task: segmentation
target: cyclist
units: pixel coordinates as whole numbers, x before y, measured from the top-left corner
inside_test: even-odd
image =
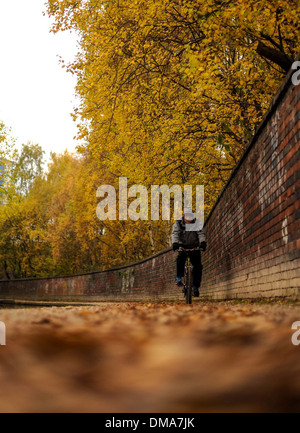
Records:
[[[191,209],[185,209],[183,218],[176,221],[173,227],[172,236],[173,251],[179,250],[176,262],[176,284],[179,286],[183,286],[182,278],[184,275],[185,262],[189,253],[191,263],[193,267],[193,294],[195,297],[199,297],[199,288],[201,283],[202,273],[201,255],[200,250],[205,251],[206,249],[206,235],[204,230],[195,217]],[[181,248],[188,249],[199,248],[188,252],[178,249]]]

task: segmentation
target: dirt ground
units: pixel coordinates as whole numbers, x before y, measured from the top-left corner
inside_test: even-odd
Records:
[[[292,323],[300,320],[300,306],[278,302],[274,303],[198,302],[190,306],[180,303],[105,303],[94,306],[50,307],[18,309],[0,309],[0,320],[6,324],[7,346],[0,346],[0,412],[103,412],[107,413],[168,412],[298,412],[300,408],[300,346],[292,345]]]

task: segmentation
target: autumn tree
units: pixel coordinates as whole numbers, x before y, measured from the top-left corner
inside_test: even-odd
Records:
[[[66,152],[62,155],[52,155],[52,160],[49,167],[45,186],[52,190],[51,197],[48,201],[48,214],[49,222],[48,227],[49,237],[53,250],[53,257],[59,274],[76,273],[105,269],[140,259],[151,254],[147,229],[142,224],[131,222],[129,230],[128,224],[123,221],[101,221],[97,218],[96,211],[98,200],[96,196],[97,188],[104,183],[113,183],[113,176],[108,177],[107,173],[100,169],[96,161],[87,153],[80,156],[71,155]]]
[[[27,144],[23,144],[21,150],[14,159],[14,164],[13,168],[16,186],[19,193],[24,195],[28,194],[29,191],[35,179],[43,173],[43,156],[45,152],[42,149],[40,145],[29,142]]]
[[[38,198],[31,197],[17,201],[12,201],[0,207],[0,255],[1,273],[4,278],[21,278],[45,276],[50,276],[54,268],[51,253],[51,246],[47,240],[47,219],[42,211],[40,202]]]
[[[48,0],[48,13],[57,19],[52,31],[74,29],[80,34],[81,50],[76,61],[68,69],[79,76],[77,90],[83,103],[74,116],[82,119],[79,136],[87,138],[89,150],[116,175],[125,175],[133,181],[150,185],[155,178],[163,182],[204,183],[211,197],[215,197],[247,145],[261,119],[280,80],[299,50],[299,27],[297,21],[299,6],[298,1],[223,1],[209,0],[187,1],[153,0],[145,2],[140,0],[102,1],[66,1]],[[267,55],[273,50],[274,56]]]
[[[73,0],[48,0],[48,14],[56,19],[52,31],[74,30],[80,35],[80,51],[75,62],[67,66],[70,72],[77,75],[77,92],[81,99],[81,105],[74,113],[74,119],[79,121],[79,138],[85,138],[87,145],[81,149],[90,153],[107,178],[117,188],[118,176],[126,176],[130,183],[140,183],[149,188],[153,184],[203,184],[205,188],[205,214],[207,215],[226,180],[247,146],[261,120],[278,85],[299,51],[299,5],[298,1],[270,0],[255,1],[183,0],[129,0],[109,1],[92,0],[81,2]],[[148,232],[152,253],[156,250],[153,239],[153,223],[141,222],[139,229],[142,233]],[[168,244],[170,225],[160,222],[157,226],[165,237],[158,242],[158,248]],[[134,230],[129,220],[125,225],[128,239],[135,243]]]
[[[81,99],[81,107],[74,112],[74,119],[79,121],[79,137],[86,140],[86,148],[113,185],[117,186],[118,176],[126,176],[130,183],[141,183],[149,188],[153,184],[203,184],[205,188],[205,214],[207,215],[226,180],[247,146],[261,120],[278,85],[298,53],[300,36],[298,23],[299,5],[298,1],[270,0],[255,1],[183,0],[138,0],[102,1],[48,0],[48,14],[56,19],[52,31],[74,30],[80,35],[80,51],[75,62],[67,66],[70,72],[77,75],[77,92]],[[166,235],[158,243],[158,248],[168,244],[170,226],[162,222],[156,226]],[[156,251],[153,233],[154,224],[145,223],[139,229],[144,233],[148,229],[152,253]],[[132,224],[127,222],[127,238],[135,242]]]
[[[27,197],[33,184],[42,174],[42,149],[37,145],[28,144],[23,146],[20,153],[14,148],[15,142],[10,130],[1,123],[1,152],[2,170],[0,217],[0,272],[4,278],[17,278],[33,276],[46,276],[51,270],[51,249],[45,238],[47,233],[47,223],[39,195]]]
[[[12,198],[15,192],[16,174],[14,171],[14,162],[17,156],[17,151],[15,147],[15,140],[12,134],[11,129],[6,126],[1,120],[0,123],[0,201],[2,204],[11,198]]]

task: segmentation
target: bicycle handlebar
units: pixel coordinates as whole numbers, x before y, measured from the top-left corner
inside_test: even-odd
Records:
[[[188,251],[186,252],[191,251],[201,250],[200,249],[200,247],[196,247],[187,249],[182,247],[179,247],[178,250],[181,251]]]

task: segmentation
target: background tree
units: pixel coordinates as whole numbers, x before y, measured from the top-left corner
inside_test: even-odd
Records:
[[[27,196],[32,185],[42,173],[42,149],[37,145],[28,144],[23,146],[20,154],[15,148],[15,141],[10,130],[1,123],[0,128],[1,151],[0,155],[2,163],[1,178],[0,233],[0,271],[4,278],[17,278],[33,276],[46,276],[51,271],[50,248],[45,239],[47,231],[47,222],[44,217],[43,210],[39,195]]]
[[[17,189],[20,194],[27,195],[35,179],[43,173],[43,156],[45,152],[42,149],[40,145],[29,142],[27,144],[23,144],[20,154],[15,158],[14,167],[14,175]]]
[[[7,128],[4,123],[0,120],[0,203],[5,203],[8,199],[14,195],[15,186],[15,173],[13,169],[14,165],[12,164],[17,156],[17,151],[15,148],[15,140],[12,135],[10,128]]]

